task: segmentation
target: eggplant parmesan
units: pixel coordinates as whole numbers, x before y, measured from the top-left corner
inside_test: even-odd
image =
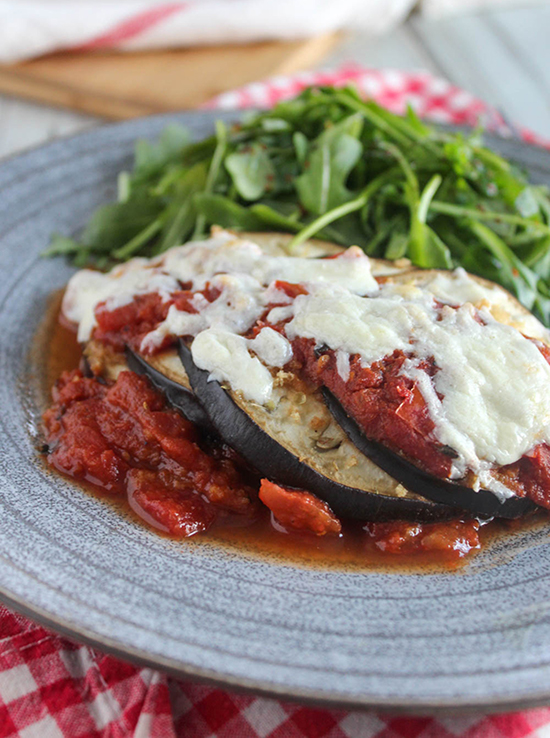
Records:
[[[312,241],[289,254],[287,237],[275,234],[240,235],[214,228],[210,239],[179,246],[154,259],[135,259],[105,274],[83,269],[70,280],[62,305],[63,319],[75,327],[84,352],[86,371],[65,376],[55,391],[53,408],[45,415],[51,462],[60,470],[125,493],[153,525],[183,536],[206,529],[221,515],[254,515],[261,500],[281,525],[321,535],[340,535],[342,518],[359,519],[387,550],[449,545],[460,555],[476,547],[478,519],[522,516],[537,506],[550,507],[550,336],[547,330],[503,288],[464,272],[413,270],[408,262],[390,263],[368,258],[361,250]]]

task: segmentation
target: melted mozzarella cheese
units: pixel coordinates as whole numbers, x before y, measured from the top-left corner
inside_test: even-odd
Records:
[[[468,302],[480,309],[486,307],[499,322],[506,322],[512,325],[526,335],[546,342],[550,342],[550,332],[532,314],[527,312],[507,293],[505,289],[497,285],[488,284],[484,281],[475,279],[462,268],[458,268],[451,272],[439,272],[434,275],[428,272],[426,281],[422,281],[422,287],[432,293],[439,301],[452,305],[460,305]],[[502,316],[505,320],[499,320]]]
[[[137,295],[157,292],[165,301],[178,287],[178,283],[172,276],[150,268],[147,259],[134,259],[106,274],[90,270],[80,270],[70,279],[62,302],[62,312],[68,320],[78,325],[78,340],[81,342],[88,341],[96,324],[95,309],[99,304],[105,302],[106,310],[114,310],[132,302]]]
[[[258,403],[264,405],[271,399],[273,387],[273,379],[269,371],[259,359],[250,355],[247,339],[223,329],[209,328],[198,335],[193,342],[191,349],[194,363],[200,368],[210,372],[210,379],[229,383],[231,387],[238,387],[245,398]]]
[[[263,292],[262,286],[254,279],[246,275],[233,275],[224,274],[213,277],[210,282],[211,286],[220,290],[220,296],[210,303],[201,293],[194,295],[192,305],[198,313],[194,314],[178,310],[173,304],[169,310],[166,319],[143,338],[140,348],[143,352],[153,350],[162,344],[166,336],[196,336],[200,331],[213,326],[220,327],[237,334],[246,332],[259,318],[263,310],[262,296]]]
[[[336,353],[336,365],[337,371],[339,375],[344,382],[348,382],[350,375],[350,354],[339,350]]]
[[[376,299],[362,298],[341,289],[322,286],[311,290],[310,294],[297,296],[293,306],[293,320],[285,327],[289,339],[300,337],[314,339],[318,345],[326,345],[336,351],[360,355],[366,365],[393,353],[397,348],[403,351],[411,350],[409,339],[416,324],[420,323],[424,314],[423,303],[407,303],[399,297],[385,297],[383,288]],[[428,307],[435,312],[436,307]]]
[[[264,327],[255,338],[248,341],[248,346],[265,364],[275,367],[282,367],[290,361],[293,355],[291,344],[282,334],[268,327]]]
[[[262,329],[254,339],[248,339],[222,328],[210,328],[201,332],[192,343],[191,349],[194,362],[199,368],[206,370],[210,373],[210,379],[229,383],[231,387],[240,391],[245,398],[263,405],[271,400],[273,389],[273,376],[265,366],[282,367],[292,358],[292,349],[288,340],[277,331],[267,327]],[[250,351],[254,352],[258,358],[250,356]]]
[[[192,243],[170,250],[163,259],[162,265],[165,270],[182,282],[192,282],[194,289],[200,289],[217,274],[226,273],[248,275],[264,286],[276,281],[284,281],[293,283],[314,282],[322,282],[344,286],[352,292],[359,294],[365,294],[377,291],[378,285],[372,274],[369,259],[358,247],[351,247],[336,259],[317,259],[283,256],[271,256],[264,254],[260,247],[250,241],[239,239],[222,231],[207,241]]]
[[[162,345],[167,336],[195,337],[191,348],[195,364],[210,373],[211,378],[228,383],[246,398],[262,405],[270,401],[273,391],[272,368],[284,367],[293,356],[290,341],[297,337],[313,339],[317,346],[325,345],[336,351],[337,371],[345,382],[349,379],[351,354],[358,355],[365,366],[401,350],[409,356],[401,371],[415,381],[424,398],[435,427],[434,438],[457,451],[452,473],[458,479],[470,470],[477,474],[479,483],[501,497],[511,493],[491,478],[491,468],[511,464],[540,443],[550,442],[550,367],[528,335],[549,342],[550,333],[532,316],[525,313],[502,288],[475,280],[463,270],[447,273],[418,273],[410,281],[392,280],[379,287],[371,273],[369,259],[355,247],[335,259],[311,259],[265,255],[257,245],[219,230],[212,239],[176,248],[151,261],[135,259],[105,275],[83,269],[71,279],[62,305],[65,316],[79,325],[79,340],[88,340],[94,328],[96,307],[104,301],[108,310],[130,303],[136,295],[157,292],[165,301],[186,282],[197,292],[209,285],[220,293],[212,302],[199,293],[193,295],[194,314],[170,307],[166,319],[142,339],[142,350],[153,350]],[[285,335],[265,326],[252,341],[243,337],[273,303],[266,322],[274,324],[286,320]],[[293,299],[275,284],[279,281],[304,284],[308,292]],[[423,360],[434,360],[438,370],[431,378],[422,368]]]

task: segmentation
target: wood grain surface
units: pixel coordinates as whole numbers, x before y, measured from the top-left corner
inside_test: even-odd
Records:
[[[0,65],[0,91],[22,97],[114,119],[121,119],[196,107],[219,93],[271,75],[288,74],[317,65],[336,42],[336,34],[327,34],[302,41],[261,43],[242,45],[204,47],[191,49],[125,53],[63,53],[51,55],[16,65]]]

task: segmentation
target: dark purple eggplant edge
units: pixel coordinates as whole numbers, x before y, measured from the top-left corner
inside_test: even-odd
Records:
[[[407,500],[364,491],[334,482],[310,467],[276,441],[253,421],[234,401],[217,380],[209,381],[209,372],[200,369],[194,364],[190,350],[181,338],[178,344],[178,352],[195,394],[200,398],[213,426],[221,438],[241,455],[265,477],[276,483],[295,488],[308,490],[326,502],[338,516],[372,521],[405,520],[419,522],[432,522],[453,519],[463,515],[463,511],[427,500]]]
[[[212,430],[212,425],[208,415],[194,393],[176,382],[170,379],[149,364],[145,359],[126,345],[125,350],[126,360],[129,368],[138,374],[147,376],[153,385],[164,394],[172,406],[176,407],[184,416],[188,420],[206,430]]]
[[[477,492],[471,488],[438,478],[420,469],[397,454],[391,451],[381,444],[370,440],[355,420],[349,416],[337,398],[328,389],[323,388],[322,392],[327,406],[335,419],[355,446],[378,466],[408,489],[437,503],[444,504],[453,504],[483,518],[490,518],[494,517],[512,519],[520,517],[535,509],[535,504],[525,498],[514,497],[501,502],[492,492],[482,489]]]

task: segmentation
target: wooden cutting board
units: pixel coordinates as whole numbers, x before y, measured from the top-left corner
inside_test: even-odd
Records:
[[[337,34],[328,34],[310,39],[294,42],[269,42],[244,45],[204,47],[193,49],[122,53],[59,53],[15,65],[0,65],[0,92],[115,119],[123,119],[199,106],[219,93],[272,75],[289,74],[316,65],[337,42]]]

